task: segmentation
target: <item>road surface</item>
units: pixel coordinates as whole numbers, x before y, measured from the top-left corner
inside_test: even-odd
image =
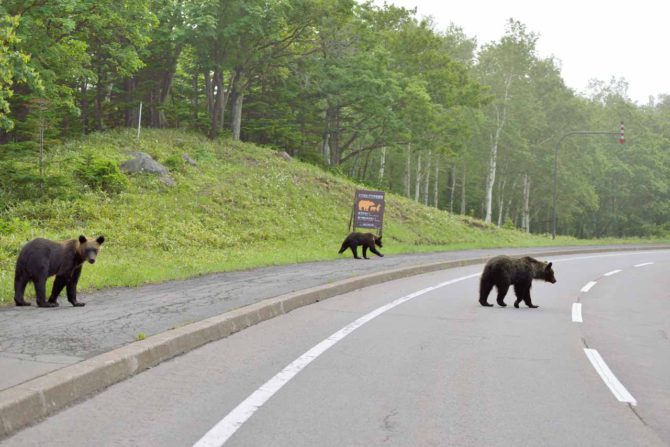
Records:
[[[485,446],[596,446],[670,446],[670,322],[670,251],[553,256],[557,284],[535,282],[531,294],[539,309],[485,308],[477,303],[477,287],[482,265],[459,268],[398,280],[363,289],[308,306],[257,325],[162,364],[63,411],[3,441],[0,446],[171,446],[216,445],[237,446]],[[515,300],[511,291],[506,302]]]

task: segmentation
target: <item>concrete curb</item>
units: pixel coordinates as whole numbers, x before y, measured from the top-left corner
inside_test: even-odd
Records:
[[[362,288],[405,277],[452,268],[485,263],[488,257],[432,263],[368,274],[272,298],[194,323],[158,334],[28,381],[0,392],[0,439],[36,422],[76,402],[162,362],[211,342],[221,339],[256,324],[313,303]],[[669,245],[627,248],[578,249],[566,251],[549,251],[529,254],[534,257],[576,254],[669,249]]]

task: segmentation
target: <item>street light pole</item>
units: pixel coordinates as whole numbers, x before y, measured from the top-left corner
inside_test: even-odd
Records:
[[[623,145],[623,121],[621,124],[621,132],[589,131],[572,131],[565,134],[559,139],[556,145],[555,152],[553,180],[553,188],[552,233],[552,239],[556,239],[557,225],[557,211],[556,207],[557,199],[557,159],[560,146],[563,140],[567,137],[573,135],[612,135],[610,134],[620,135],[620,141]]]

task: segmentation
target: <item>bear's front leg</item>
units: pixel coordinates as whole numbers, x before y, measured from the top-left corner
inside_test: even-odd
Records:
[[[85,303],[78,302],[76,296],[76,289],[77,285],[81,272],[81,267],[80,267],[74,271],[70,280],[67,284],[67,290],[66,288],[68,300],[74,307],[81,307],[85,306]]]
[[[55,307],[58,305],[51,302],[46,302],[46,278],[35,279],[34,283],[36,295],[36,302],[39,307]]]
[[[380,257],[384,257],[383,253],[382,255],[374,246],[370,248],[371,252],[375,254]]]
[[[52,288],[52,292],[48,302],[55,304],[55,307],[59,305],[57,301],[60,294],[63,289],[67,284],[67,278],[61,276],[57,276],[54,281]]]

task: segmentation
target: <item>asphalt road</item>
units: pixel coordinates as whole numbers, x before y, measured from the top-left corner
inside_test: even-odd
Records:
[[[223,427],[228,446],[539,446],[670,446],[670,322],[670,250],[648,252],[554,257],[557,284],[535,283],[531,294],[539,309],[483,308],[477,302],[478,275],[482,266],[463,267],[389,282],[336,297],[267,321],[150,369],[3,441],[0,446],[190,446],[199,441],[220,445],[221,439],[207,435],[213,427]],[[595,370],[584,349],[596,350],[612,374]],[[616,379],[634,402],[620,402],[613,391]],[[574,304],[581,304],[581,322],[575,322]]]
[[[0,372],[0,391],[41,375],[81,361],[136,341],[140,333],[150,336],[272,297],[368,273],[441,261],[494,256],[498,254],[530,253],[551,250],[569,250],[575,247],[558,248],[491,249],[377,257],[367,261],[354,261],[348,252],[340,260],[271,267],[252,270],[209,275],[185,281],[175,281],[135,288],[117,288],[79,295],[79,300],[88,303],[84,308],[72,308],[62,296],[60,308],[39,309],[34,306],[19,308],[11,306],[0,308]],[[104,268],[104,252],[96,265],[85,268]]]

